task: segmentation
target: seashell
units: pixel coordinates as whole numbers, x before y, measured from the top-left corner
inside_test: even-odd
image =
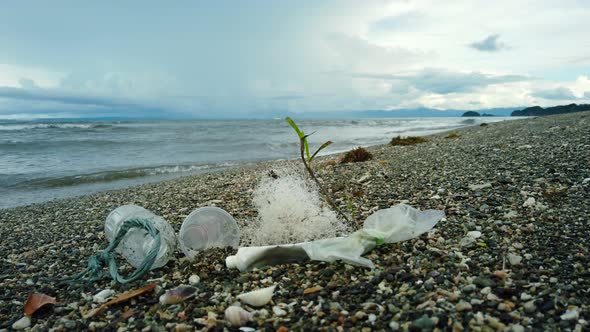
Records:
[[[39,293],[34,293],[29,295],[24,307],[24,311],[25,315],[31,315],[35,312],[40,308],[47,304],[56,304],[56,299],[45,294]]]
[[[106,289],[104,290],[103,290],[93,296],[93,301],[97,303],[102,303],[106,302],[109,297],[114,293],[114,291],[110,289]]]
[[[195,287],[182,285],[170,290],[169,290],[164,294],[159,297],[159,301],[162,305],[175,304],[180,303],[196,295],[197,290]]]
[[[273,306],[272,310],[275,315],[281,317],[281,316],[285,316],[287,313],[286,311],[277,306]]]
[[[191,275],[188,280],[191,285],[194,285],[199,283],[200,281],[200,277],[197,275]]]
[[[240,307],[236,306],[229,306],[225,311],[225,318],[232,326],[236,327],[240,327],[244,325],[249,321],[253,320],[253,315],[249,312]]]
[[[252,291],[238,295],[237,298],[245,303],[255,307],[263,306],[270,302],[275,290],[276,284],[272,286]]]
[[[21,330],[27,328],[31,325],[31,321],[30,316],[26,315],[20,319],[12,324],[12,328],[16,330]]]

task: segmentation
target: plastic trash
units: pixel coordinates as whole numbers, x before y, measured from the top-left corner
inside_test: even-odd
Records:
[[[196,209],[190,215],[186,217],[181,226],[178,237],[178,242],[180,248],[188,258],[193,259],[197,252],[206,248],[219,247],[229,247],[238,248],[240,237],[240,232],[237,223],[231,215],[222,209],[208,206]]]
[[[155,269],[164,266],[174,254],[176,247],[176,237],[173,228],[161,217],[154,214],[148,210],[136,205],[123,205],[112,211],[108,216],[105,223],[105,231],[108,241],[112,242],[119,231],[124,221],[132,219],[150,220],[153,225],[159,232],[161,241],[159,251],[153,264],[150,269]],[[139,268],[146,257],[152,249],[154,244],[155,239],[144,229],[138,228],[134,228],[129,230],[115,251],[121,255],[135,268]]]
[[[301,262],[312,260],[331,262],[341,260],[350,264],[374,269],[374,264],[368,259],[360,257],[380,244],[399,242],[414,238],[430,230],[445,216],[443,211],[435,210],[420,211],[405,204],[400,204],[392,208],[377,211],[366,219],[363,229],[357,231],[347,237],[339,237],[295,244],[277,245],[239,248],[237,254],[226,258],[226,267],[231,268],[236,268],[243,271],[279,264]]]

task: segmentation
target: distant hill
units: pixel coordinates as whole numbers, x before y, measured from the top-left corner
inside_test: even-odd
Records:
[[[586,111],[590,111],[590,104],[585,104],[579,105],[575,104],[564,105],[545,108],[538,106],[531,107],[520,110],[515,111],[511,113],[511,116],[544,116],[549,115],[570,113]]]
[[[464,113],[463,112],[462,117],[479,117],[481,116],[479,112],[473,111],[468,111]]]
[[[289,113],[282,115],[285,116],[290,116],[294,118],[312,118],[316,119],[341,118],[416,118],[439,117],[460,117],[467,111],[463,110],[441,110],[426,108],[417,108],[413,109],[385,110],[346,111],[326,112],[317,112]],[[510,116],[511,113],[519,107],[511,107],[509,108],[503,108],[483,109],[477,110],[477,113],[481,112],[482,116]]]

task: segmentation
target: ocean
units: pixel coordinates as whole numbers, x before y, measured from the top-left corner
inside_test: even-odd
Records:
[[[135,121],[39,121],[26,122],[0,121],[0,209],[121,188],[260,161],[297,158],[299,154],[299,142],[295,133],[283,119],[269,120],[175,120]],[[421,136],[481,123],[508,120],[501,117],[485,118],[416,118],[300,120],[296,122],[305,133],[316,132],[308,138],[312,149],[327,140],[331,140],[335,143],[324,150],[325,154],[341,152],[360,146],[368,146],[387,143],[395,136]]]

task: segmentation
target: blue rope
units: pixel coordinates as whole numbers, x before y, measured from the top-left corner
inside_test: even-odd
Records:
[[[94,282],[103,278],[104,274],[103,269],[108,266],[109,273],[113,280],[123,284],[131,282],[137,279],[150,270],[155,261],[160,248],[161,240],[160,232],[153,224],[150,219],[129,219],[124,222],[118,232],[115,238],[103,252],[93,256],[88,261],[87,269],[72,277],[65,281],[85,281]],[[137,269],[127,278],[122,277],[119,273],[116,261],[116,254],[114,251],[131,228],[143,228],[155,239],[153,247]]]

